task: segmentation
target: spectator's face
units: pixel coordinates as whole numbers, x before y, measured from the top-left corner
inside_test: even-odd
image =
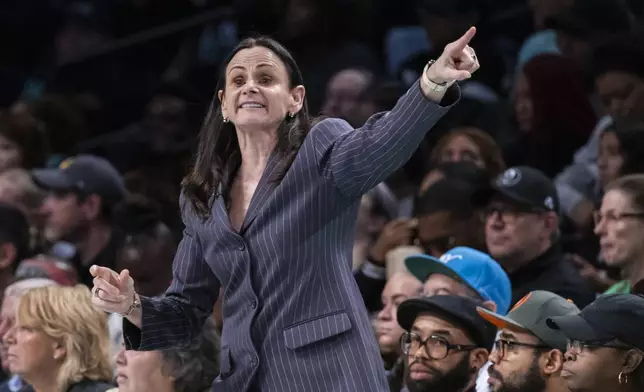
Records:
[[[119,388],[119,392],[168,392],[173,391],[173,384],[171,379],[162,372],[164,364],[162,362],[161,354],[157,351],[143,351],[125,350],[124,348],[117,354],[116,365],[117,374],[116,379]]]
[[[398,305],[408,298],[419,296],[422,290],[422,284],[414,277],[407,274],[398,273],[393,275],[387,282],[382,294],[382,300],[383,308],[378,314],[375,323],[376,334],[380,349],[382,354],[389,354],[397,352],[399,345],[399,341],[400,337],[404,331],[397,322],[397,311]]]
[[[132,242],[126,243],[120,251],[117,257],[116,266],[117,270],[128,269],[134,281],[135,288],[136,292],[146,296],[156,296],[162,294],[170,284],[172,272],[172,260],[176,249],[170,249],[169,246],[160,239],[145,235],[140,235],[132,238]]]
[[[629,114],[628,109],[629,99],[636,91],[644,86],[644,80],[634,74],[621,71],[610,71],[599,76],[596,80],[596,90],[601,100],[604,112],[614,118],[619,118]]]
[[[15,315],[17,303],[18,298],[11,296],[5,296],[2,301],[2,306],[0,309],[0,337],[4,336],[13,326],[15,322]],[[7,349],[8,347],[4,340],[0,346],[0,360],[2,363],[3,370],[7,370]]]
[[[624,161],[620,151],[620,146],[618,138],[614,132],[604,132],[601,136],[597,162],[599,173],[599,178],[601,186],[604,187],[612,181],[618,178]]]
[[[514,104],[515,114],[518,125],[520,131],[525,132],[530,132],[533,128],[534,117],[533,102],[528,79],[522,72],[517,78],[515,85],[515,100]]]
[[[434,273],[425,282],[423,286],[423,293],[425,296],[448,295],[454,295],[464,297],[469,297],[469,293],[468,289],[464,284],[457,281],[456,280],[445,275]]]
[[[644,245],[641,238],[641,234],[644,230],[644,222],[642,218],[623,215],[630,213],[637,213],[642,211],[634,207],[631,197],[620,190],[614,189],[604,195],[599,213],[595,223],[595,234],[599,237],[602,257],[608,265],[621,268],[639,260],[644,251]]]
[[[58,369],[65,357],[65,350],[60,343],[44,333],[39,325],[28,325],[18,323],[4,335],[3,339],[7,347],[7,359],[5,365],[11,374],[16,374],[28,378],[39,375],[45,369],[50,371]]]
[[[468,137],[462,134],[456,134],[450,138],[450,139],[445,145],[440,152],[439,159],[441,163],[448,162],[456,162],[465,161],[470,162],[481,168],[485,168],[485,164],[482,158],[480,148]]]
[[[406,371],[406,382],[410,392],[433,391],[457,391],[464,390],[478,370],[471,361],[472,352],[451,350],[444,359],[433,359],[423,345],[413,344],[409,348],[407,356],[408,367]],[[414,322],[411,332],[419,336],[423,341],[433,336],[437,336],[446,340],[448,344],[470,345],[474,344],[466,335],[463,330],[451,323],[437,316],[426,314],[420,314]],[[435,347],[439,344],[427,344]],[[430,338],[430,342],[436,341]]]
[[[62,240],[66,240],[75,243],[77,239],[83,236],[83,227],[87,221],[87,214],[84,207],[84,202],[80,202],[76,194],[70,193],[62,193],[52,192],[46,197],[41,209],[45,223],[45,227],[44,234],[47,240],[53,242]]]
[[[527,212],[522,208],[518,208],[514,203],[500,198],[495,198],[487,208],[485,230],[486,244],[490,255],[501,262],[506,268],[513,269],[517,267],[512,263],[526,261],[537,256],[541,249],[544,237],[548,238],[552,235],[546,223],[546,214]]]
[[[506,342],[512,342],[501,352],[498,342],[494,349],[490,354],[489,359],[493,364],[488,370],[489,376],[489,381],[492,391],[497,392],[507,392],[546,391],[545,381],[542,377],[539,361],[540,353],[534,348],[524,346],[512,345],[512,343],[536,345],[540,345],[539,339],[529,333],[510,330],[501,330],[500,339]],[[558,354],[562,357],[562,353]]]
[[[4,136],[0,134],[0,172],[5,171],[9,169],[16,168],[21,166],[21,156],[20,151],[17,145],[12,141],[8,139]]]
[[[352,126],[357,127],[364,125],[360,123],[363,118],[361,111],[361,95],[370,82],[370,77],[363,72],[357,70],[347,69],[339,72],[332,77],[327,86],[327,90],[325,100],[323,104],[323,112],[326,116],[341,118],[349,122]]]
[[[572,391],[615,391],[619,390],[618,376],[624,363],[621,353],[625,352],[613,348],[597,347],[581,347],[580,351],[579,349],[569,347],[565,354],[565,361],[561,375],[568,388]]]
[[[285,66],[281,59],[271,51],[261,46],[248,49],[243,49],[234,56],[226,68],[226,80],[225,90],[220,90],[219,94],[223,115],[231,121],[237,129],[249,128],[253,130],[261,129],[273,131],[282,123],[289,113],[296,113],[301,109],[304,98],[304,86],[297,86],[291,89],[289,77]]]

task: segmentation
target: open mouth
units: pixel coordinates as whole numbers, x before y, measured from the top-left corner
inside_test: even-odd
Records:
[[[240,105],[239,108],[244,109],[256,109],[265,108],[266,106],[260,103],[254,102],[248,102]]]

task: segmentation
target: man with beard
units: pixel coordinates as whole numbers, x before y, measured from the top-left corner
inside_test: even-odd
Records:
[[[486,362],[495,338],[496,329],[479,317],[476,308],[479,303],[471,298],[449,295],[408,299],[399,305],[397,315],[399,324],[406,331],[401,338],[401,349],[406,358],[407,368],[405,374],[406,386],[410,392],[467,392],[474,391],[477,373]]]
[[[499,329],[499,336],[489,357],[492,365],[488,370],[491,389],[495,392],[560,392],[569,391],[560,375],[563,366],[567,340],[564,334],[547,326],[546,321],[549,317],[577,314],[580,309],[570,301],[548,291],[533,291],[520,300],[510,312],[505,316],[494,313],[482,307],[477,308],[479,315]]]

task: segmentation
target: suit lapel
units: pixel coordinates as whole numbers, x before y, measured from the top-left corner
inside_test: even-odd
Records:
[[[279,184],[275,177],[281,166],[281,154],[274,150],[268,161],[258,185],[252,197],[251,202],[245,216],[240,232],[240,234],[246,231],[247,229],[254,220],[259,212],[273,193]]]

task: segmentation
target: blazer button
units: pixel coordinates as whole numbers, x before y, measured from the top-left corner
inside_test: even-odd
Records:
[[[243,251],[245,248],[245,244],[243,240],[239,240],[237,246],[237,248],[241,251]]]
[[[258,365],[259,361],[257,357],[255,356],[254,356],[251,361],[251,365],[252,367],[256,367]]]
[[[255,300],[254,299],[251,303],[251,307],[252,309],[256,309],[257,307],[257,301]]]

